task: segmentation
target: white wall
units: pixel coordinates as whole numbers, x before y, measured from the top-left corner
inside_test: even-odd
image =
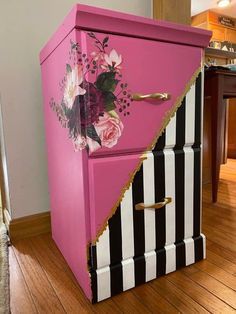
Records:
[[[70,0],[0,0],[0,89],[7,160],[12,218],[16,218],[46,211],[49,209],[49,198],[48,193],[46,160],[43,123],[41,89],[39,60],[38,55],[40,50],[76,1]],[[152,0],[106,0],[102,1],[94,0],[87,0],[80,3],[118,10],[148,17],[152,17]]]

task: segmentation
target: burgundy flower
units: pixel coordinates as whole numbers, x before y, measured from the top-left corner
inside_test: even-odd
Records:
[[[86,128],[99,120],[99,117],[103,115],[105,110],[104,105],[104,99],[103,92],[97,89],[92,83],[88,82],[84,82],[82,88],[86,90],[86,93],[83,95],[78,95],[75,99],[69,118],[68,125],[70,132],[71,137],[75,139],[77,138],[78,134],[85,135],[86,133]]]
[[[89,82],[85,82],[83,86],[83,87],[86,91],[86,95],[81,95],[79,96],[79,100],[81,100],[81,124],[84,125],[90,125],[99,120],[99,116],[103,115],[103,114],[105,110],[105,106],[103,92],[97,89],[93,84]]]

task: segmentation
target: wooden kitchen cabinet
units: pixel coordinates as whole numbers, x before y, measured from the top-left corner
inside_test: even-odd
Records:
[[[205,237],[201,232],[201,129],[202,101],[202,53],[210,38],[211,33],[186,26],[179,26],[168,23],[81,5],[76,5],[53,36],[42,50],[40,56],[42,75],[50,200],[53,238],[75,275],[87,297],[94,303],[205,258]]]
[[[215,26],[210,26],[208,29],[212,31],[212,36],[211,41],[219,41],[221,42],[226,41],[226,32],[225,28],[222,28],[224,27],[213,25]]]
[[[219,18],[221,15],[211,11],[205,11],[201,13],[192,17],[192,21],[191,25],[199,28],[206,29],[212,31],[212,36],[211,41],[221,41],[219,42],[228,41],[234,43],[236,43],[236,28],[234,27],[230,27],[222,25],[219,21]],[[235,20],[235,24],[236,24],[236,20],[234,19]]]

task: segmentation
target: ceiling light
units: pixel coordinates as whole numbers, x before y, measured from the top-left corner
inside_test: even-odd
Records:
[[[229,5],[231,1],[232,0],[219,0],[217,3],[219,7],[225,7]]]

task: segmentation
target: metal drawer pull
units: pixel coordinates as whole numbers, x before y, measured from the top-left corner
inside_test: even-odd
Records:
[[[172,198],[171,197],[167,197],[165,198],[164,198],[162,202],[159,202],[152,205],[146,205],[143,203],[139,203],[135,205],[135,209],[137,210],[152,209],[159,209],[163,207],[172,201]]]
[[[132,99],[136,101],[141,101],[147,99],[157,99],[165,101],[165,100],[169,100],[171,97],[171,95],[167,93],[151,93],[153,94],[148,94],[144,95],[140,94],[134,94],[132,95]]]

